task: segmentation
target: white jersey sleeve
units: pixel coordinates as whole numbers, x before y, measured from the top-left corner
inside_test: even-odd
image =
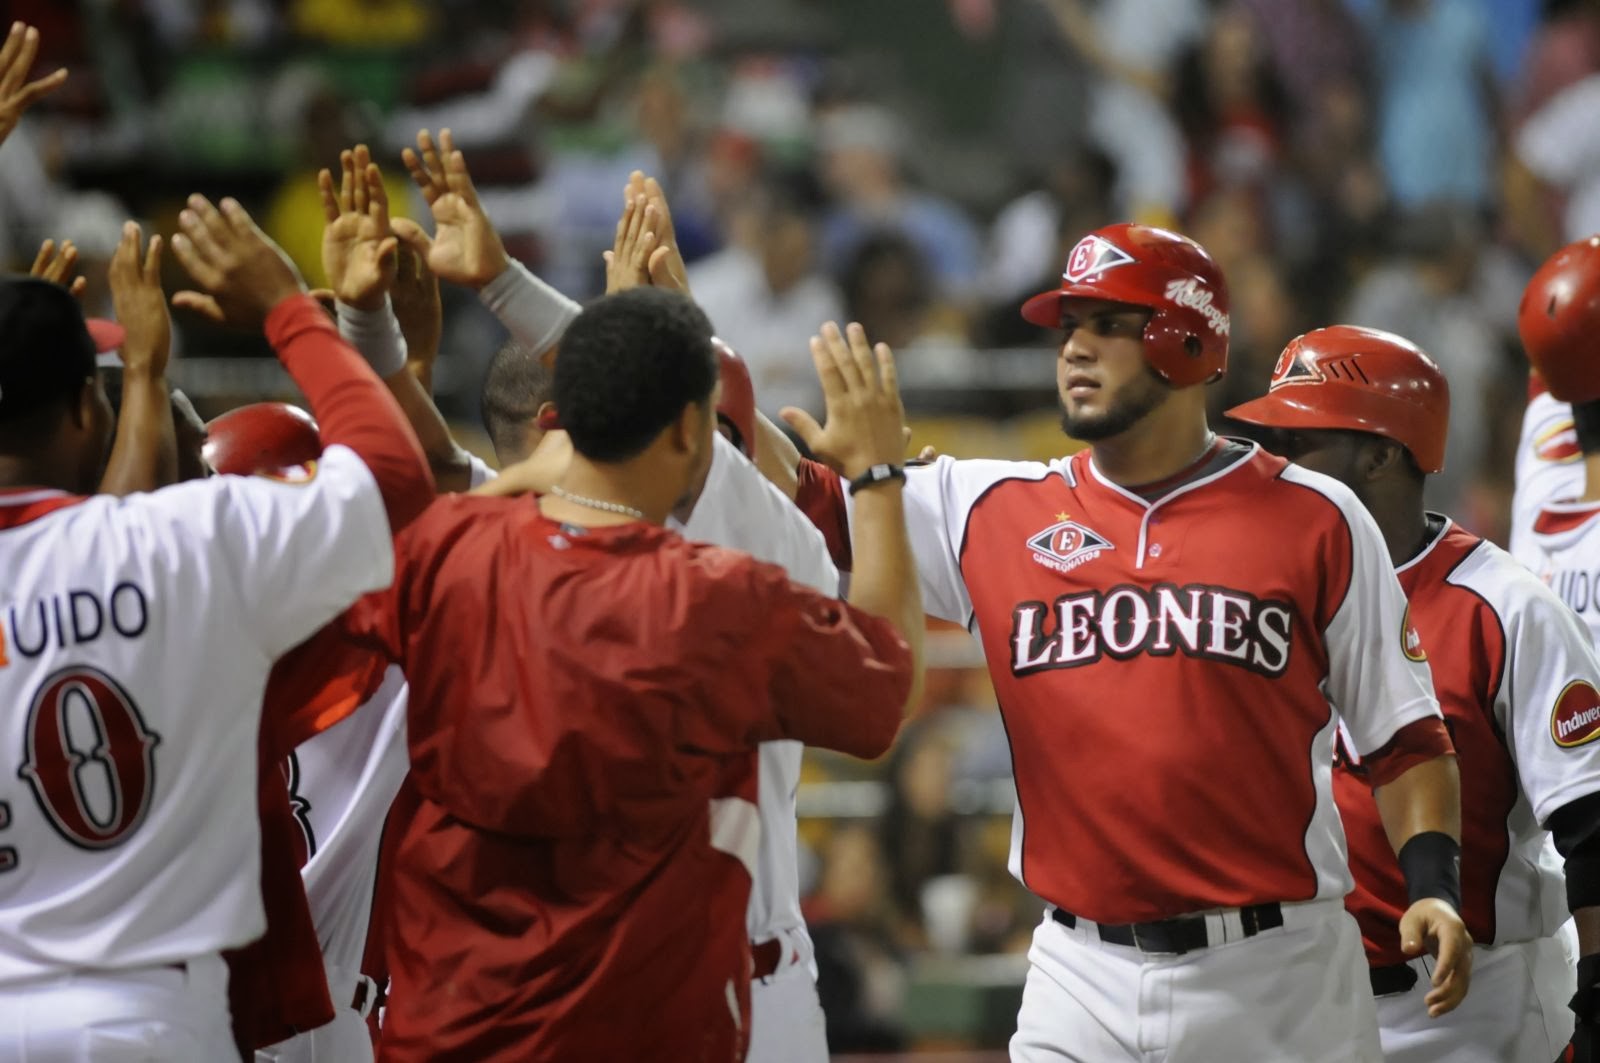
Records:
[[[491,481],[498,475],[497,471],[476,455],[469,452],[468,456],[469,464],[469,490],[475,489]]]
[[[218,557],[212,578],[232,581],[245,608],[230,620],[251,634],[268,658],[280,656],[350,605],[358,596],[388,585],[393,580],[393,540],[377,482],[360,458],[345,446],[330,446],[304,479],[227,476],[192,482],[140,497],[155,526],[161,521],[199,526]]]
[[[1534,524],[1541,510],[1552,503],[1581,496],[1584,489],[1584,468],[1570,406],[1542,392],[1530,401],[1525,412],[1515,458],[1515,477],[1509,545],[1511,556],[1528,568],[1538,571],[1542,564],[1542,550],[1534,539]]]
[[[1328,660],[1327,697],[1337,711],[1355,753],[1362,758],[1383,746],[1405,725],[1427,717],[1441,718],[1423,648],[1409,622],[1407,600],[1396,576],[1382,535],[1366,508],[1346,486],[1330,478],[1290,464],[1282,477],[1318,490],[1337,507],[1349,532],[1350,550],[1341,601],[1324,633]],[[1345,559],[1326,559],[1334,581]],[[1334,584],[1329,593],[1340,594],[1341,588]]]
[[[1505,636],[1505,657],[1494,709],[1497,724],[1504,735],[1534,817],[1541,825],[1558,809],[1576,799],[1600,791],[1600,665],[1588,629],[1548,586],[1491,544],[1482,544],[1449,577],[1450,582],[1473,589],[1497,614]]]

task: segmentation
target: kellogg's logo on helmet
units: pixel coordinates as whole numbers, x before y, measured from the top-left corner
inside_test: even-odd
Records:
[[[1219,336],[1226,337],[1230,332],[1230,319],[1227,313],[1215,305],[1215,294],[1196,279],[1190,278],[1168,282],[1164,294],[1166,299],[1177,305],[1198,311],[1205,319],[1210,328]]]
[[[1101,273],[1119,266],[1132,263],[1136,260],[1125,251],[1099,236],[1091,234],[1080,240],[1069,256],[1067,266],[1063,274],[1064,279],[1070,282],[1077,282],[1088,276]]]

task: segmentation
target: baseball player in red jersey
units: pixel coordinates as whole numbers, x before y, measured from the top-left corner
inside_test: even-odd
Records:
[[[1064,430],[1091,448],[1053,463],[939,460],[908,471],[907,514],[928,611],[965,625],[982,641],[1010,742],[1018,797],[1010,869],[1052,906],[1036,934],[1012,1058],[1020,1060],[1376,1060],[1380,1053],[1358,929],[1341,902],[1351,885],[1331,782],[1332,748],[1341,723],[1371,771],[1382,815],[1416,899],[1401,923],[1408,950],[1439,950],[1428,1006],[1438,1013],[1457,1005],[1468,987],[1469,939],[1450,899],[1458,893],[1458,787],[1454,760],[1424,664],[1408,656],[1404,600],[1374,521],[1345,486],[1207,430],[1202,385],[1224,373],[1229,323],[1225,283],[1210,257],[1193,241],[1160,229],[1118,224],[1086,236],[1069,255],[1062,286],[1025,304],[1028,319],[1067,330],[1056,364]],[[826,518],[846,505],[837,477],[802,477],[803,509]],[[784,413],[807,438],[816,428],[799,410]]]
[[[1442,470],[1450,404],[1445,377],[1427,355],[1400,336],[1338,325],[1298,337],[1281,353],[1268,395],[1229,411],[1230,417],[1280,430],[1284,457],[1346,483],[1373,514],[1388,544],[1458,757],[1462,776],[1462,889],[1459,908],[1474,941],[1473,991],[1460,1008],[1437,1020],[1427,1019],[1422,1002],[1431,966],[1404,953],[1398,928],[1408,897],[1361,760],[1348,754],[1337,761],[1334,793],[1349,840],[1355,888],[1345,902],[1362,927],[1386,1060],[1413,1063],[1438,1060],[1490,1063],[1549,1063],[1568,1042],[1574,1025],[1566,1004],[1574,989],[1573,970],[1557,931],[1568,916],[1561,871],[1546,858],[1547,827],[1593,829],[1593,814],[1583,811],[1600,799],[1600,747],[1564,748],[1551,721],[1600,707],[1600,667],[1587,630],[1541,581],[1497,547],[1422,506],[1425,476]],[[1588,854],[1569,849],[1568,876],[1582,878]],[[1600,912],[1579,907],[1573,914],[1584,923]]]
[[[93,487],[106,453],[108,412],[81,312],[63,288],[15,279],[0,287],[0,485],[0,556],[9,602],[0,619],[0,722],[16,762],[0,774],[0,1057],[37,1060],[232,1059],[221,952],[262,933],[254,772],[262,693],[272,660],[365,592],[385,585],[392,573],[391,535],[426,505],[432,485],[414,437],[380,384],[336,335],[287,262],[231,200],[220,210],[196,196],[182,214],[173,250],[209,294],[187,293],[178,300],[242,324],[260,325],[320,416],[329,442],[313,476],[297,484],[224,476],[118,500],[73,494]]]
[[[1564,247],[1539,268],[1525,291],[1519,313],[1519,332],[1534,372],[1518,460],[1512,541],[1518,555],[1578,616],[1600,647],[1600,600],[1595,597],[1596,573],[1600,571],[1600,360],[1595,357],[1595,337],[1600,334],[1600,236]],[[1600,841],[1600,799],[1591,795],[1572,802],[1549,824],[1567,865],[1567,896],[1578,940],[1577,989],[1570,1003],[1577,1021],[1567,1060],[1600,1060]],[[1600,707],[1574,701],[1555,705],[1548,720],[1550,749],[1572,776],[1581,777],[1594,755],[1594,743],[1600,736]]]
[[[757,742],[784,737],[870,756],[886,749],[913,692],[921,612],[894,477],[861,496],[858,550],[872,555],[846,603],[791,584],[778,569],[720,549],[689,544],[658,524],[699,495],[713,450],[715,364],[705,317],[682,296],[645,288],[597,301],[566,330],[555,372],[555,399],[576,454],[560,482],[542,499],[444,498],[396,548],[405,560],[393,588],[347,614],[347,628],[402,663],[411,687],[408,736],[419,807],[395,849],[391,997],[379,1055],[383,1059],[671,1058],[741,1059],[748,1030],[751,956],[744,918],[758,843],[754,769]],[[824,448],[857,472],[888,463],[901,446],[901,416],[888,355],[860,347],[833,351],[825,378],[834,401]]]

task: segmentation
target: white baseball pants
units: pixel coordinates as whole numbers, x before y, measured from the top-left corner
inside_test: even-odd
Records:
[[[824,1017],[813,977],[807,965],[795,965],[768,978],[754,980],[751,989],[752,1014],[751,1041],[745,1063],[825,1063],[829,1058]]]
[[[31,1063],[212,1063],[239,1058],[230,1029],[226,964],[214,953],[176,966],[156,966],[124,970],[80,971],[0,989],[0,1059]]]
[[[1222,1061],[1273,1061],[1277,1063],[1378,1063],[1381,1059],[1372,995],[1358,927],[1337,900],[1282,905],[1284,925],[1244,938],[1237,912],[1207,915],[1211,939],[1222,943],[1178,955],[1156,955],[1100,940],[1095,924],[1082,919],[1070,930],[1047,916],[1035,933],[1017,1029],[1009,1047],[1015,1063],[1218,1063]]]
[[[1575,969],[1560,939],[1552,937],[1529,942],[1474,948],[1471,987],[1459,1008],[1437,1019],[1428,1018],[1424,1002],[1434,965],[1428,956],[1410,962],[1420,977],[1409,991],[1377,997],[1377,1012],[1385,1061],[1391,1063],[1549,1063],[1557,1058],[1571,1037],[1575,1019],[1566,1004],[1575,990]]]

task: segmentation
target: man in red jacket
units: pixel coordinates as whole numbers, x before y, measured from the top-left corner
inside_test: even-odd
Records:
[[[782,570],[734,552],[687,542],[661,525],[692,507],[707,477],[716,427],[717,365],[705,316],[683,295],[639,288],[594,303],[568,328],[555,372],[555,399],[576,454],[552,493],[536,498],[442,498],[398,544],[394,587],[362,601],[344,620],[347,629],[403,666],[410,684],[409,739],[418,809],[395,848],[390,1000],[380,1058],[741,1060],[749,1026],[751,959],[744,918],[758,838],[754,768],[757,743],[782,737],[871,758],[887,749],[919,684],[921,609],[900,500],[903,419],[888,349],[841,341],[816,356],[829,399],[829,425],[819,442],[855,482],[857,576],[847,603],[790,583]]]

